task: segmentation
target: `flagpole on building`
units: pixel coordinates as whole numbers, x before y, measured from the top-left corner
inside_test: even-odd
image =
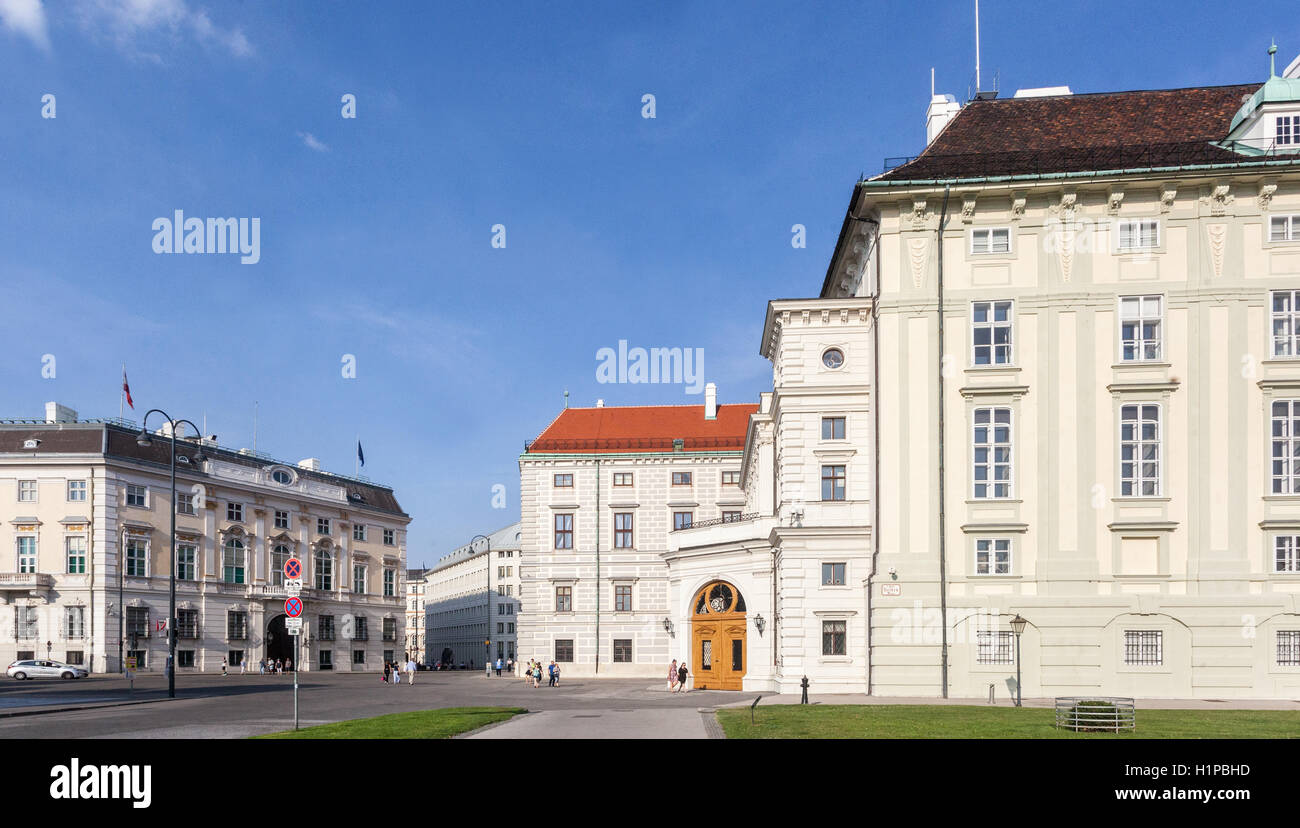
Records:
[[[358,432],[357,437],[358,450],[357,455],[354,459],[354,477],[359,477],[360,453],[359,433]]]
[[[124,381],[123,388],[120,389],[119,410],[119,420],[123,420],[124,416],[125,384],[125,367],[123,362],[122,366],[122,370]]]

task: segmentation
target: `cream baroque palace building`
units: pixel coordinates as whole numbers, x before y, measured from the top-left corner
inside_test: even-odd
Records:
[[[321,471],[316,459],[288,465],[248,451],[234,451],[192,438],[177,440],[177,673],[237,668],[242,660],[255,672],[261,659],[295,659],[304,670],[374,671],[402,656],[406,527],[410,521],[388,487]],[[111,422],[77,421],[75,412],[50,403],[45,421],[0,422],[0,547],[8,557],[0,571],[0,660],[47,657],[83,666],[94,672],[119,672],[124,658],[134,657],[141,671],[165,670],[169,600],[170,437],[155,433],[146,447],[137,443],[138,430]],[[305,634],[297,657],[285,629],[283,563],[292,555],[303,560]]]
[[[1077,95],[1062,87],[930,102],[924,153],[856,186],[819,297],[769,302],[760,350],[773,364],[773,389],[738,422],[716,406],[567,410],[522,454],[524,575],[520,657],[556,658],[581,674],[663,676],[670,658],[686,659],[697,686],[794,692],[805,675],[816,691],[971,697],[1014,693],[1018,666],[1025,696],[1094,694],[1202,698],[1291,696],[1300,691],[1300,71],[1299,60],[1262,84]],[[1025,620],[1016,665],[1015,616]]]

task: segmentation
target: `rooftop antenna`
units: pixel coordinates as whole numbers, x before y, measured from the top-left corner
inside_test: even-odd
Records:
[[[975,67],[976,73],[976,92],[981,91],[980,72],[980,40],[979,17],[979,1],[975,0],[975,34],[976,56],[976,63]]]

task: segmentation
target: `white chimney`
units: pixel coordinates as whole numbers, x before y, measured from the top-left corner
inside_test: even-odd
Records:
[[[45,404],[45,419],[47,423],[75,423],[77,420],[77,412],[69,407],[50,401]]]
[[[596,407],[599,408],[603,408],[604,406],[604,400],[599,398],[596,402]]]
[[[949,94],[933,94],[927,111],[926,125],[927,135],[927,147],[942,130],[958,113],[961,107],[953,96]]]
[[[710,382],[705,385],[704,393],[705,395],[705,420],[716,420],[717,412],[717,391],[715,383]]]
[[[1053,86],[1046,87],[1018,89],[1014,94],[1013,98],[1049,97],[1052,96],[1071,96],[1072,92],[1069,86]]]
[[[319,459],[315,458],[305,458],[307,459],[300,460],[297,465],[303,469],[314,471],[320,471],[321,467],[321,463]]]

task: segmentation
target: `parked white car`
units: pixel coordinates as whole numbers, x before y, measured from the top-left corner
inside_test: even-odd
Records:
[[[7,675],[18,680],[37,678],[52,678],[73,679],[87,677],[89,672],[83,668],[55,661],[45,660],[24,660],[11,663],[7,670]]]

